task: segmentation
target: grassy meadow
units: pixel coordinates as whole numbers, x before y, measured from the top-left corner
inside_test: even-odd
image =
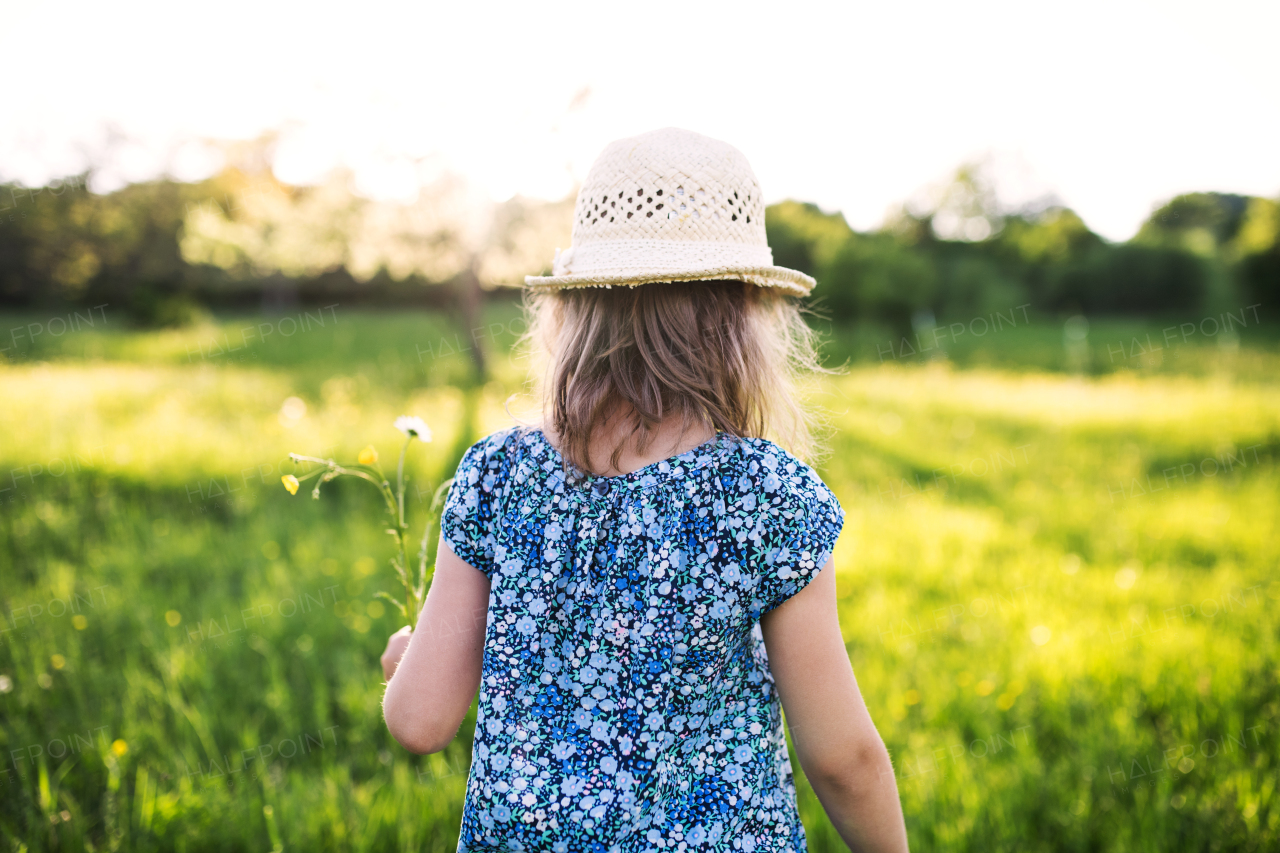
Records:
[[[289,451],[349,459],[371,442],[386,461],[398,452],[397,414],[424,416],[436,439],[410,452],[411,516],[472,441],[509,423],[527,363],[509,350],[521,326],[515,306],[491,305],[484,333],[489,379],[475,382],[464,329],[445,315],[357,313],[339,306],[275,316],[226,316],[183,330],[133,331],[106,306],[90,324],[80,314],[0,315],[0,844],[6,850],[455,850],[475,711],[445,753],[416,757],[398,747],[381,722],[379,653],[400,622],[373,594],[391,587],[377,494],[364,482],[331,482],[319,502],[281,488]],[[826,329],[830,362],[844,368],[812,382],[811,399],[826,421],[829,451],[816,465],[848,511],[836,556],[843,627],[859,684],[892,755],[914,851],[1060,851],[1273,850],[1280,846],[1280,619],[1280,333],[1253,320],[1229,332],[1192,320],[1095,322],[1089,330],[1020,316],[1015,325],[906,339],[870,327]],[[844,850],[795,763],[811,851]]]

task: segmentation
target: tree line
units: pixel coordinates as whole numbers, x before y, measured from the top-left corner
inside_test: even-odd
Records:
[[[518,283],[525,274],[547,272],[555,248],[569,245],[572,198],[550,203],[517,197],[499,205],[487,201],[462,180],[445,174],[410,203],[373,202],[350,191],[350,176],[338,172],[320,187],[292,187],[276,181],[269,171],[231,168],[201,183],[153,180],[99,195],[87,189],[88,175],[74,176],[36,189],[0,183],[0,305],[8,308],[109,303],[127,308],[141,325],[173,325],[189,322],[205,308],[321,302],[460,306],[470,315],[494,285]],[[776,263],[806,272],[820,280],[812,304],[835,322],[866,319],[906,328],[923,320],[962,318],[1026,305],[1051,314],[1183,315],[1255,303],[1270,304],[1280,295],[1280,201],[1208,191],[1181,195],[1159,207],[1128,242],[1112,243],[1094,233],[1074,211],[1052,201],[1010,210],[1002,207],[979,169],[964,166],[930,206],[900,209],[878,231],[855,232],[839,213],[826,213],[813,204],[785,200],[766,209],[766,227]]]
[[[971,170],[961,168],[940,203],[922,210],[901,209],[876,233],[856,233],[839,214],[826,214],[814,205],[788,201],[766,210],[767,231],[776,263],[808,272],[820,281],[819,305],[832,319],[867,318],[904,328],[924,318],[961,319],[1028,305],[1037,312],[1058,315],[1183,316],[1256,304],[1271,305],[1280,297],[1280,200],[1213,192],[1181,194],[1157,208],[1130,241],[1111,243],[1089,229],[1075,211],[1054,202],[1002,212]]]

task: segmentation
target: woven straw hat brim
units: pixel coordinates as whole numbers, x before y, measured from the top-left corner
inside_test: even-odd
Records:
[[[634,286],[651,283],[714,280],[736,280],[763,287],[777,288],[792,295],[807,296],[816,284],[815,279],[797,271],[781,267],[713,267],[675,271],[610,275],[576,274],[557,276],[525,276],[525,286],[533,290],[554,290],[579,287]]]

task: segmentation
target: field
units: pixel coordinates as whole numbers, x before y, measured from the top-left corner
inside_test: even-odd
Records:
[[[193,329],[137,332],[114,313],[0,316],[0,836],[5,850],[454,850],[474,715],[445,753],[419,758],[398,747],[381,723],[379,652],[399,622],[372,593],[388,588],[390,547],[371,487],[335,481],[318,502],[280,487],[289,451],[349,459],[372,442],[385,460],[398,452],[397,414],[422,415],[436,437],[409,457],[411,515],[474,439],[511,422],[503,404],[522,387],[526,363],[508,350],[521,326],[513,306],[493,304],[484,333],[490,378],[474,382],[466,334],[450,317],[324,309],[272,317],[223,317]],[[843,368],[812,383],[812,400],[828,422],[830,452],[817,465],[848,512],[836,555],[844,632],[862,691],[893,756],[914,851],[1120,851],[1263,850],[1280,848],[1280,641],[1277,612],[1280,595],[1280,333],[1250,317],[1228,333],[1218,319],[1096,323],[1088,330],[1019,315],[1016,325],[908,340],[870,328],[828,330],[830,362]],[[843,850],[794,761],[811,851]]]

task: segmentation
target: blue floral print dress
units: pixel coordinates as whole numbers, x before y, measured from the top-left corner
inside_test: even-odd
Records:
[[[480,440],[464,454],[443,510],[442,532],[456,554],[491,579],[476,730],[458,849],[611,853],[639,851],[807,851],[777,698],[758,619],[804,587],[826,563],[843,525],[844,509],[813,470],[772,442],[720,434],[698,448],[618,477],[595,477],[570,466],[538,429],[514,427]]]

